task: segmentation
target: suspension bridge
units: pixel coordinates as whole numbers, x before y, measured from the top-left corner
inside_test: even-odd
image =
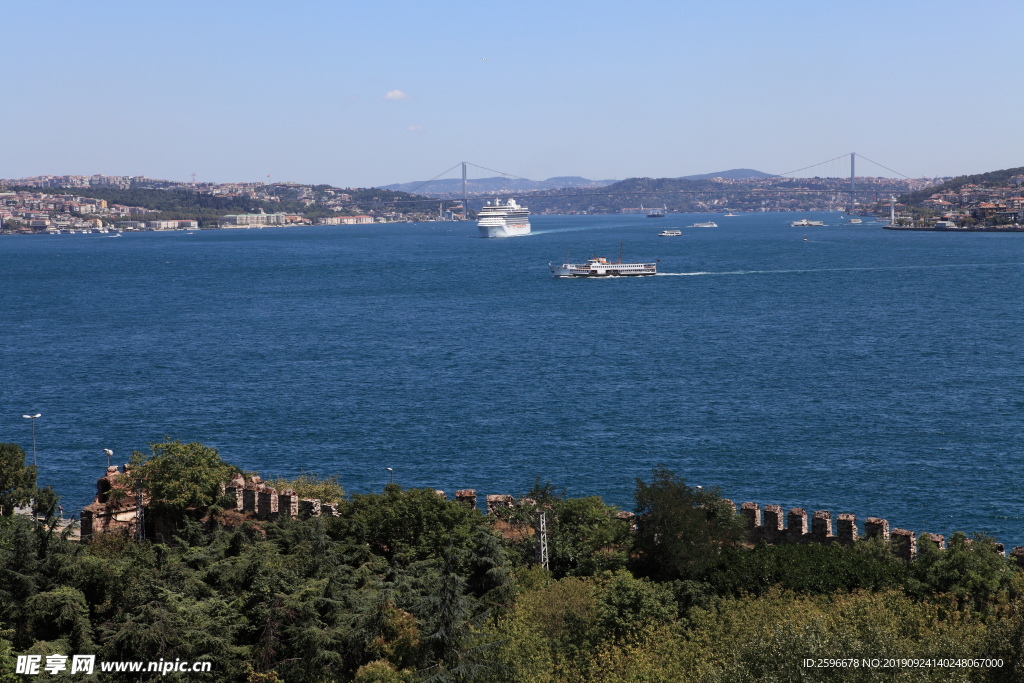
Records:
[[[769,175],[767,179],[794,180],[801,178],[830,179],[841,179],[847,177],[844,171],[848,160],[849,167],[849,186],[843,192],[848,198],[848,209],[852,212],[857,202],[857,195],[877,194],[877,188],[858,188],[856,174],[858,158],[908,181],[913,180],[910,176],[857,153],[853,152],[783,173]],[[463,207],[467,206],[470,199],[485,201],[507,195],[509,192],[493,193],[470,192],[473,182],[469,176],[469,169],[473,168],[492,173],[504,180],[518,180],[539,184],[543,182],[462,160],[430,179],[418,183],[405,191],[410,194],[415,194],[421,189],[461,168],[461,199],[441,199],[442,203],[450,202],[454,205],[461,201]],[[689,195],[708,195],[707,189],[695,189],[604,191],[598,187],[547,190],[528,190],[523,192],[533,199],[579,197],[591,197]],[[760,195],[805,194],[822,194],[822,189],[773,188],[769,186],[758,186],[757,191]],[[738,187],[734,189],[721,187],[721,194],[742,194],[751,192],[749,188]],[[394,200],[394,203],[410,203],[424,200]],[[805,172],[818,170],[812,177]],[[452,193],[443,193],[451,197]]]

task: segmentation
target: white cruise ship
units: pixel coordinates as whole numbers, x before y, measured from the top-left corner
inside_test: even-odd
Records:
[[[515,200],[510,198],[506,203],[502,204],[501,200],[486,204],[478,214],[478,227],[483,237],[505,237],[526,235],[530,233],[529,210],[525,207],[518,205]]]

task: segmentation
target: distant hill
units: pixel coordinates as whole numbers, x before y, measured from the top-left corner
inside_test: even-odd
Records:
[[[551,190],[567,188],[595,188],[606,187],[619,181],[612,180],[596,180],[575,176],[559,176],[540,181],[497,177],[470,179],[467,183],[469,194],[487,194],[505,192],[527,192]],[[414,192],[421,195],[433,195],[456,196],[462,192],[462,182],[460,178],[429,181],[419,181],[378,186],[380,189],[407,192]],[[744,168],[675,178],[675,180],[708,180],[714,178],[720,178],[737,180],[770,178],[775,176],[757,170]]]
[[[613,184],[615,180],[593,180],[576,176],[551,177],[542,181],[496,177],[471,179],[467,181],[468,191],[473,194],[492,193],[505,191],[520,192],[586,187],[601,187]],[[462,182],[460,178],[429,181],[420,181],[379,186],[380,189],[405,192],[415,192],[420,195],[459,195],[462,190]]]
[[[641,207],[665,207],[669,213],[724,213],[728,211],[827,211],[843,206],[836,197],[848,190],[848,180],[841,178],[786,178],[775,176],[756,178],[719,180],[722,174],[710,174],[710,178],[697,179],[675,178],[628,178],[604,187],[548,191],[521,195],[521,201],[534,213],[558,214],[579,213],[617,213],[626,209],[636,210]],[[872,192],[881,196],[906,193],[909,181],[898,179],[870,179]]]
[[[771,174],[766,173],[752,169],[732,169],[726,171],[703,174],[685,176],[677,179],[682,180],[705,180],[714,178],[735,179],[757,179],[775,177]]]

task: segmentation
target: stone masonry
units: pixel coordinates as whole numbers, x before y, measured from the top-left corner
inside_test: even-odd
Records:
[[[851,545],[860,538],[855,515],[843,512],[837,516],[834,531],[832,514],[826,510],[814,511],[808,526],[808,512],[796,506],[785,513],[781,506],[772,504],[762,506],[753,502],[743,502],[738,509],[750,543],[791,544],[811,543]],[[277,491],[263,482],[258,476],[246,478],[239,474],[224,486],[224,495],[234,502],[233,510],[258,518],[273,519],[281,517],[301,518],[338,515],[337,505],[314,499],[300,499],[293,490]],[[137,504],[134,492],[128,490],[127,480],[117,466],[111,466],[97,482],[97,494],[94,502],[84,509],[81,516],[82,536],[109,531],[134,532]],[[865,519],[864,539],[878,538],[893,542],[898,556],[909,562],[917,556],[919,542],[941,550],[946,548],[945,536],[923,532],[919,537],[912,531],[892,528],[886,519],[869,517]],[[490,514],[501,508],[535,504],[531,499],[516,500],[508,494],[486,495],[486,512]],[[460,489],[455,492],[454,502],[473,508],[477,507],[478,496],[475,489]],[[1010,558],[1024,569],[1024,547],[1017,546],[1010,553]],[[631,528],[635,529],[633,513],[621,511],[616,517],[630,522]],[[997,553],[1006,554],[1002,544],[996,544]],[[447,500],[446,492],[437,490],[438,497]]]

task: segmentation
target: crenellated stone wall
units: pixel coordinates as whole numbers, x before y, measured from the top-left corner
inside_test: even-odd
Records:
[[[286,489],[278,491],[266,484],[257,476],[247,478],[237,475],[225,488],[225,495],[236,503],[233,510],[262,519],[295,518],[305,518],[317,516],[337,516],[337,504],[325,503],[318,499],[301,499],[294,490]]]
[[[492,494],[486,496],[486,505],[487,513],[492,513],[499,508],[514,508],[514,500],[513,496],[505,494]]]
[[[823,544],[838,543],[850,546],[860,538],[855,514],[843,513],[838,515],[836,528],[834,532],[832,514],[826,510],[815,511],[812,516],[810,530],[807,523],[807,512],[802,508],[792,508],[787,515],[788,525],[783,527],[783,509],[777,505],[766,505],[763,510],[756,502],[744,502],[739,508],[750,543],[763,541],[772,544],[817,543]],[[927,533],[921,534],[920,538],[912,531],[901,529],[890,529],[890,523],[885,519],[869,516],[865,521],[865,538],[878,538],[893,542],[898,556],[907,561],[913,560],[916,556],[919,543],[927,543],[940,550],[946,549],[946,541],[943,535]],[[1024,567],[1024,548],[1015,548],[1011,555],[1020,566]],[[1005,554],[1002,544],[996,544],[996,551]]]
[[[738,510],[750,543],[789,544],[811,543],[852,545],[860,538],[855,515],[843,512],[837,516],[834,530],[832,513],[826,509],[813,512],[809,526],[807,510],[795,506],[786,513],[780,505],[770,504],[763,506],[753,502],[743,502]],[[276,491],[257,476],[246,478],[239,474],[223,487],[225,496],[234,503],[232,510],[261,519],[298,518],[338,515],[338,505],[315,499],[300,499],[294,490]],[[134,533],[137,505],[135,493],[128,490],[128,480],[117,466],[111,466],[98,481],[95,501],[83,510],[81,520],[83,538],[95,533],[120,530]],[[938,550],[946,549],[946,539],[943,535],[924,533],[918,536],[912,531],[890,527],[888,520],[869,516],[865,521],[863,538],[892,541],[898,556],[909,562],[916,557],[919,545],[928,544]],[[485,497],[487,514],[492,514],[503,508],[536,505],[536,501],[526,498],[518,500],[507,494],[490,494]],[[460,489],[455,492],[454,502],[473,508],[477,507],[478,496],[475,489]],[[1024,547],[1017,546],[1008,555],[1019,566],[1024,568]],[[636,530],[636,519],[631,511],[619,511],[615,517],[629,523],[631,529]],[[1005,556],[1004,545],[996,543],[996,552]],[[435,495],[444,500],[449,499],[443,490],[437,490]],[[736,504],[725,500],[735,511]]]

